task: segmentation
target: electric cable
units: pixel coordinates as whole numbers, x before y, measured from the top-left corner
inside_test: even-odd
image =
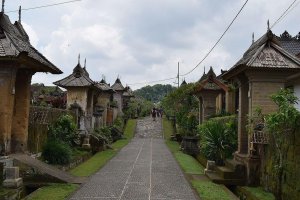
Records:
[[[182,75],[179,76],[185,76],[191,73],[192,72],[202,64],[203,62],[210,54],[218,44],[224,36],[234,22],[242,11],[248,2],[248,0],[246,0],[242,7],[241,8],[231,22],[227,27],[223,33],[217,41],[213,46],[203,58],[193,69],[186,73]]]
[[[71,0],[73,1],[68,1],[57,3],[44,5],[35,7],[27,8],[23,8],[20,10],[25,11],[37,9],[49,7],[53,7],[54,6],[66,4],[71,3],[73,3],[78,2],[83,0]],[[18,12],[20,11],[18,10],[13,10],[9,11],[5,12],[5,13]]]

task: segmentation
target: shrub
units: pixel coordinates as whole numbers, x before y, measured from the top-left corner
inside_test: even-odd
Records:
[[[225,159],[231,156],[236,149],[237,145],[237,127],[235,118],[226,118],[230,121],[225,122],[226,120],[222,118],[215,120],[217,119],[210,120],[206,122],[199,126],[200,140],[201,151],[208,159],[216,161],[217,164],[222,165]]]
[[[52,126],[50,126],[49,132],[49,136],[50,140],[57,140],[62,141],[70,145],[80,144],[79,143],[79,138],[76,125],[71,115],[62,115],[56,120]]]
[[[49,140],[44,147],[42,153],[42,157],[51,164],[67,164],[69,163],[71,159],[72,153],[71,149],[69,145],[61,141],[57,140]]]
[[[122,117],[118,116],[115,120],[113,124],[113,127],[117,129],[121,132],[123,131],[124,127],[124,121]]]
[[[112,140],[111,131],[109,127],[100,127],[102,128],[95,129],[93,133],[91,134],[100,141],[101,140],[102,142],[103,140],[105,144],[111,144],[112,142]]]

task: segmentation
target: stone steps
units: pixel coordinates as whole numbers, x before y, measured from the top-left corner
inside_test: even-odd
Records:
[[[213,171],[206,172],[206,175],[215,183],[227,185],[245,185],[246,179],[246,170],[245,165],[240,162],[233,160],[226,160],[225,162],[225,166],[217,166],[215,167],[215,171],[211,172]]]
[[[215,172],[206,172],[206,174],[212,182],[219,184],[228,185],[245,185],[245,180],[241,179],[225,179],[220,176]]]

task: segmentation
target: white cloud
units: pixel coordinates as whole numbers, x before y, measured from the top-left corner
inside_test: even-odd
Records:
[[[128,0],[124,1],[114,0],[86,0],[76,3],[25,12],[22,17],[24,26],[30,36],[31,42],[48,58],[66,73],[62,75],[38,74],[34,76],[33,81],[49,84],[68,75],[76,65],[79,52],[82,58],[87,57],[87,67],[93,80],[100,80],[103,73],[111,84],[119,74],[124,84],[157,80],[177,76],[177,62],[181,61],[181,72],[185,73],[192,69],[204,56],[222,33],[245,1],[193,0]],[[185,77],[188,82],[198,80],[202,74],[205,67],[213,66],[217,74],[221,68],[228,69],[239,59],[251,43],[251,36],[254,31],[256,40],[267,31],[267,19],[272,24],[288,6],[289,2],[281,1],[271,2],[267,0],[251,0],[246,6],[231,28],[208,58],[204,61],[202,65],[189,75]],[[295,25],[300,6],[298,6],[273,29],[274,33],[279,34],[287,29],[293,36],[299,32],[299,26]],[[43,1],[20,0],[7,3],[8,11],[20,4],[24,7],[33,7],[43,4]],[[57,0],[48,0],[47,4],[55,3]],[[16,14],[12,14],[11,18],[16,18]],[[137,85],[132,88],[140,87],[144,85]]]

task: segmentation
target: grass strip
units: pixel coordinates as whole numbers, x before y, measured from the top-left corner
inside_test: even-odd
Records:
[[[173,132],[173,128],[171,124],[171,122],[166,119],[163,119],[163,129],[166,141],[166,144],[175,157],[181,167],[186,174],[201,175],[205,176],[204,175],[204,168],[195,158],[180,151],[180,145],[175,141],[170,141],[170,137]],[[226,192],[222,186],[211,182],[212,181],[202,180],[190,180],[192,184],[192,185],[196,190],[201,200],[214,200],[218,199],[227,200],[232,200],[232,196],[231,196]]]
[[[232,200],[232,197],[223,189],[221,185],[216,184],[210,181],[194,180],[192,180],[192,184],[201,198],[203,200],[215,200],[219,199],[226,200]]]
[[[175,155],[176,160],[177,160],[185,173],[189,174],[204,175],[204,170],[203,166],[199,164],[197,160],[191,156],[183,153],[181,152],[176,152]]]
[[[126,145],[127,145],[134,135],[136,124],[136,120],[128,120],[124,132],[124,138],[126,139],[119,140],[112,144],[112,149],[96,153],[93,157],[88,160],[70,171],[71,175],[83,177],[92,175],[105,165],[112,157],[116,155],[119,150]]]
[[[256,199],[263,200],[275,200],[275,196],[272,193],[264,191],[265,190],[261,187],[242,187],[246,192],[246,194],[250,194],[250,195],[255,197]]]
[[[46,186],[39,189],[24,199],[27,200],[43,200],[47,199],[56,200],[63,200],[65,199],[79,187],[79,185],[73,184],[51,184],[50,186]]]

